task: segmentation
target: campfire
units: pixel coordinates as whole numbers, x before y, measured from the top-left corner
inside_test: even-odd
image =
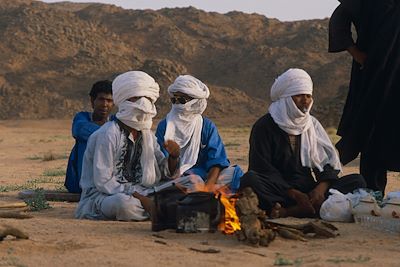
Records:
[[[219,194],[219,198],[217,194],[217,196],[224,207],[224,214],[218,227],[218,229],[222,232],[226,234],[233,234],[237,231],[241,230],[240,222],[236,212],[236,202],[238,198],[237,195],[231,195],[231,196],[223,194]]]
[[[176,229],[177,232],[184,233],[213,232],[218,230],[226,234],[236,234],[239,240],[255,246],[267,246],[278,235],[285,238],[298,240],[306,242],[308,238],[316,236],[321,237],[334,237],[338,235],[337,230],[333,225],[320,221],[311,221],[305,224],[295,225],[278,223],[273,220],[269,220],[265,212],[258,208],[258,199],[255,193],[249,188],[242,190],[240,194],[232,194],[228,191],[220,190],[213,192],[204,191],[188,193],[182,191],[177,188],[174,190],[170,190],[163,192],[158,192],[155,196],[155,206],[154,215],[152,218],[152,231],[158,231],[168,229]]]
[[[233,234],[240,230],[240,223],[239,218],[236,213],[236,202],[239,196],[232,194],[226,187],[214,192],[202,191],[187,193],[177,188],[159,192],[155,196],[155,200],[154,215],[152,219],[152,227],[153,231],[158,231],[166,229],[175,229],[179,232],[185,233],[206,232],[214,232],[218,230],[226,234]]]

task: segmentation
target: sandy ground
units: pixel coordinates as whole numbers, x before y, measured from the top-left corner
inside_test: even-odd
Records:
[[[52,208],[38,212],[29,212],[34,218],[25,220],[7,219],[0,219],[0,223],[15,226],[29,234],[29,240],[19,240],[9,237],[0,243],[0,266],[96,266],[193,266],[198,264],[204,266],[273,266],[279,258],[287,260],[296,266],[400,266],[400,236],[368,229],[352,223],[334,223],[340,229],[340,236],[333,239],[317,239],[304,242],[283,239],[279,237],[267,247],[252,247],[237,241],[236,236],[227,236],[220,233],[178,234],[172,231],[163,231],[156,234],[150,231],[150,222],[120,222],[77,220],[72,217],[76,203],[50,202]],[[0,204],[18,201],[17,194],[21,189],[40,187],[48,189],[62,189],[68,153],[74,143],[70,135],[70,121],[0,121]],[[247,159],[249,127],[230,127],[219,127],[231,161],[247,168]],[[388,191],[400,190],[400,176],[396,173],[390,173]],[[216,249],[220,253],[204,254],[190,249]],[[356,172],[355,166],[344,169],[346,173]],[[52,160],[43,160],[51,157],[56,159]]]

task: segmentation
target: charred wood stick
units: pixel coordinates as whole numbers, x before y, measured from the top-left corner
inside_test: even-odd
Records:
[[[0,204],[0,209],[8,209],[19,208],[23,208],[27,207],[27,204],[24,202],[16,202],[12,203],[8,203]]]
[[[308,233],[312,232],[312,228],[311,226],[307,224],[295,225],[284,224],[278,223],[273,223],[267,222],[269,223],[266,223],[265,227],[271,229],[275,231],[277,231],[280,229],[291,230],[301,232],[303,235]]]
[[[292,232],[287,229],[282,228],[278,228],[278,232],[281,237],[289,239],[297,240],[305,242],[309,241],[308,240],[301,236]]]
[[[250,254],[257,255],[263,257],[268,257],[264,254],[251,251],[246,250],[243,252]]]
[[[165,239],[165,237],[161,235],[157,234],[152,234],[152,236],[158,238]]]
[[[267,219],[265,221],[264,219],[264,224],[270,227],[267,228],[272,228],[274,226],[278,226],[295,229],[302,231],[303,229],[308,227],[309,225],[309,223],[301,224],[293,224],[279,223],[275,221]]]
[[[191,248],[193,247],[189,248],[191,250],[196,252],[207,253],[207,254],[212,253],[210,254],[220,253],[220,250],[213,248],[203,249]]]
[[[29,219],[34,217],[30,215],[17,212],[0,212],[0,218],[5,218],[22,219]]]
[[[339,234],[338,232],[327,227],[323,224],[316,222],[310,222],[310,224],[313,228],[313,232],[318,236],[324,237],[331,238],[338,236]]]
[[[338,228],[337,228],[332,224],[322,221],[317,220],[308,223],[303,226],[302,232],[306,234],[309,233],[314,233],[320,236],[327,237],[334,237],[338,235],[339,235]]]
[[[276,230],[278,231],[281,230],[286,230],[292,232],[292,233],[300,236],[304,238],[306,237],[304,233],[302,231],[292,228],[290,228],[282,226],[278,226]]]
[[[159,244],[166,245],[167,245],[167,242],[160,240],[154,240],[154,242]]]
[[[74,193],[70,193],[62,191],[58,191],[46,190],[44,192],[44,196],[47,201],[60,201],[75,202],[79,202],[80,198],[80,194]],[[33,190],[26,190],[19,192],[18,197],[22,199],[31,199],[35,197],[37,193]]]
[[[29,207],[27,205],[26,207],[16,208],[0,208],[0,213],[7,212],[13,212],[17,213],[17,212],[19,213],[29,211]]]
[[[338,231],[338,228],[332,224],[325,221],[322,221],[318,220],[314,222],[318,222],[320,223],[326,227],[332,230],[337,231]]]
[[[28,239],[29,237],[29,236],[20,230],[14,227],[8,226],[1,226],[0,229],[0,241],[2,241],[6,236],[10,235],[15,237],[18,239]]]
[[[333,233],[338,230],[333,224],[323,221],[319,220],[311,221],[307,223],[303,224],[295,224],[297,225],[290,224],[280,223],[270,220],[264,220],[264,224],[268,227],[270,228],[274,228],[274,226],[290,228],[299,230],[305,234],[310,233],[316,233],[316,229],[320,232],[322,233],[327,232]],[[327,235],[331,235],[329,234],[327,233]],[[335,234],[335,236],[337,235],[339,234]]]

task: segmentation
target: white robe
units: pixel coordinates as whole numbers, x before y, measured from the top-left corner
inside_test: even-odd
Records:
[[[124,133],[117,122],[113,121],[105,124],[89,138],[83,161],[82,173],[80,183],[82,190],[81,198],[75,213],[76,218],[98,219],[137,220],[143,220],[148,217],[141,205],[140,201],[132,196],[133,192],[143,193],[148,189],[140,184],[135,185],[129,182],[125,183],[120,183],[117,178],[117,171],[116,166],[121,156],[123,145],[126,138]],[[161,173],[161,177],[157,177],[157,180],[173,176],[169,172],[168,165],[168,161],[162,153],[153,133],[154,150],[157,167]],[[117,206],[118,210],[114,210]]]

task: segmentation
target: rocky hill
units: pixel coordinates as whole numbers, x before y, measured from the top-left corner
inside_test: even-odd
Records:
[[[135,69],[145,70],[161,84],[162,96],[157,103],[161,116],[170,108],[165,89],[179,74],[192,74],[207,83],[212,91],[206,115],[233,121],[243,117],[252,120],[266,111],[269,100],[269,88],[278,74],[291,67],[304,68],[313,76],[316,102],[314,114],[323,120],[325,126],[336,125],[346,92],[349,75],[350,59],[346,54],[334,55],[327,53],[328,20],[317,20],[290,22],[282,22],[259,15],[234,12],[223,14],[202,11],[192,7],[157,10],[126,10],[113,5],[95,4],[60,3],[50,4],[27,0],[0,0],[0,106],[0,119],[20,118],[27,119],[71,117],[78,110],[89,108],[87,94],[92,83],[97,80],[114,77],[119,73]]]

